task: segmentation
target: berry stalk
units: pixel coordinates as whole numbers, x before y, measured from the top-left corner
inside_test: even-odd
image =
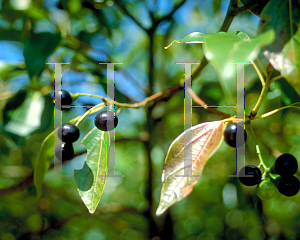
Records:
[[[260,163],[258,166],[258,167],[263,166],[263,167],[265,171],[264,176],[266,172],[269,172],[269,169],[265,164],[261,155],[260,149],[257,141],[256,136],[253,129],[251,125],[251,123],[247,125],[249,128],[254,140],[256,147],[256,149]]]

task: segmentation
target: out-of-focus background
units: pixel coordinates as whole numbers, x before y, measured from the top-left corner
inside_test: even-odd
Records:
[[[62,88],[73,93],[79,92],[106,96],[106,67],[98,62],[122,62],[115,69],[115,98],[117,102],[131,103],[138,102],[155,93],[177,85],[184,74],[184,67],[175,62],[199,62],[203,56],[201,44],[174,45],[168,49],[163,48],[176,39],[180,39],[192,32],[215,33],[220,29],[229,4],[228,0],[179,1],[161,0],[60,0],[2,0],[0,14],[0,215],[0,240],[31,239],[84,239],[89,240],[120,239],[124,240],[163,239],[211,240],[218,239],[299,239],[300,196],[285,197],[277,192],[273,198],[262,201],[256,196],[256,187],[243,187],[237,179],[227,177],[236,173],[236,151],[223,143],[220,148],[208,162],[194,190],[188,197],[172,206],[164,215],[156,218],[155,213],[160,198],[162,169],[167,150],[174,139],[184,131],[184,91],[179,90],[140,109],[123,108],[119,115],[119,124],[116,129],[115,160],[115,174],[122,174],[125,178],[108,178],[99,206],[93,215],[89,214],[77,191],[74,178],[74,169],[81,169],[85,160],[85,147],[79,142],[94,126],[95,113],[86,118],[80,126],[81,137],[74,145],[76,156],[73,160],[63,165],[63,173],[72,177],[57,178],[45,177],[42,197],[36,202],[36,191],[31,177],[43,139],[53,131],[54,122],[52,98],[54,90],[54,65],[44,63],[64,62],[62,73]],[[290,153],[300,160],[300,113],[296,108],[282,111],[267,118],[254,121],[253,126],[258,138],[264,160],[269,167],[279,154]],[[215,70],[209,63],[199,77],[193,79],[193,91],[209,105],[230,105],[223,93]],[[299,101],[299,96],[285,80],[281,79],[272,84],[260,110],[259,114]],[[261,84],[252,67],[247,65],[245,74],[246,102],[246,114],[249,114],[260,94]],[[256,37],[259,18],[245,10],[233,20],[228,32],[241,31],[252,37]],[[207,110],[194,108],[192,118],[194,125],[223,118]],[[259,165],[253,139],[249,133],[245,149],[245,163]],[[85,108],[73,108],[62,114],[62,124],[84,113]],[[97,104],[101,102],[98,98],[80,97],[72,104],[77,105]],[[219,109],[231,115],[236,115],[233,109]],[[266,59],[260,54],[263,65],[267,65]],[[234,88],[231,94],[236,95]]]

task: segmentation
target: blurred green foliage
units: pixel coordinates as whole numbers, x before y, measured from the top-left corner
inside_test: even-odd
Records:
[[[289,198],[276,193],[272,199],[260,201],[255,192],[255,187],[243,187],[235,177],[227,177],[236,173],[236,152],[223,143],[220,148],[208,162],[199,181],[190,195],[170,208],[168,212],[160,217],[155,216],[161,189],[161,174],[165,156],[171,143],[184,129],[183,91],[178,91],[141,109],[122,109],[119,115],[119,125],[116,130],[115,161],[115,174],[122,174],[125,178],[108,178],[99,206],[93,215],[89,214],[78,193],[73,177],[55,178],[45,177],[42,197],[37,201],[31,175],[34,168],[42,141],[53,129],[53,110],[52,99],[54,79],[54,66],[46,63],[56,62],[71,63],[63,66],[62,78],[63,88],[71,92],[81,92],[105,95],[106,87],[106,67],[98,62],[124,62],[116,67],[116,101],[128,103],[142,101],[145,97],[177,84],[184,73],[184,68],[175,62],[198,62],[203,55],[201,44],[177,45],[167,50],[163,49],[175,39],[180,39],[194,31],[213,33],[218,31],[227,10],[229,0],[182,1],[72,0],[50,1],[28,0],[21,1],[1,1],[0,22],[0,130],[0,240],[31,239],[120,239],[124,240],[163,239],[211,240],[218,239],[254,239],[299,239],[300,194]],[[258,139],[264,161],[270,167],[280,153],[290,153],[300,160],[300,114],[298,109],[286,109],[267,118],[253,121],[253,127]],[[193,79],[193,91],[210,105],[228,105],[215,70],[209,63],[199,77]],[[259,115],[280,107],[299,101],[299,97],[295,91],[283,78],[273,83],[259,111]],[[83,137],[92,129],[94,115],[90,115],[80,124],[81,138],[73,145],[78,157],[63,165],[63,174],[73,176],[75,169],[81,169],[85,159],[85,147],[79,144]],[[260,95],[261,83],[250,64],[245,71],[246,114],[250,113]],[[243,31],[251,37],[256,36],[258,17],[245,10],[234,19],[229,31]],[[207,110],[194,108],[193,113],[193,125],[209,121],[221,120],[221,117]],[[259,164],[253,139],[248,135],[245,153],[245,164]],[[86,109],[75,108],[63,113],[62,124],[84,113]],[[99,99],[83,98],[75,99],[74,106],[88,103],[97,104]],[[236,115],[233,109],[219,109],[227,114]],[[268,63],[260,52],[261,63],[266,67]],[[34,36],[47,36],[37,40]],[[176,5],[179,10],[172,12]],[[37,56],[39,61],[33,64]],[[234,88],[232,94],[236,95]]]

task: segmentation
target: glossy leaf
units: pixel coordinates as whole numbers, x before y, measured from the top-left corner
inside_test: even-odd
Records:
[[[289,11],[289,0],[284,0],[280,1],[276,0],[271,0],[269,4],[265,8],[261,14],[261,23],[258,32],[263,33],[271,29],[275,29],[276,40],[271,44],[264,48],[264,55],[267,57],[274,68],[279,71],[294,88],[300,96],[300,62],[299,58],[300,44],[299,37],[300,7],[300,1],[291,0],[292,6],[291,5],[292,12]]]
[[[178,44],[197,43],[204,43],[208,37],[213,37],[224,36],[233,37],[239,39],[249,39],[249,38],[245,33],[238,31],[234,32],[230,32],[230,33],[223,32],[219,32],[212,34],[207,34],[199,32],[195,32],[188,35],[182,39],[180,40],[175,40],[164,49],[166,49],[173,45],[174,44]]]
[[[60,34],[44,33],[40,33],[38,34],[32,35],[25,44],[24,51],[24,55],[26,67],[30,77],[34,75],[39,75],[41,71],[46,63],[46,59],[51,55],[58,45],[61,39],[61,38]]]
[[[39,154],[37,162],[34,169],[34,183],[36,188],[37,194],[37,199],[41,198],[42,190],[42,185],[45,175],[47,172],[53,160],[54,156],[54,131],[53,131],[45,138],[42,144]]]
[[[272,30],[271,30],[255,38],[251,39],[242,39],[238,36],[231,36],[226,34],[213,36],[215,35],[210,36],[203,45],[204,54],[209,62],[212,63],[220,78],[221,79],[228,79],[235,75],[236,71],[236,66],[229,63],[233,63],[248,62],[256,58],[259,52],[260,48],[265,45],[270,44],[274,39],[274,34]]]
[[[81,143],[86,146],[87,150],[87,155],[86,160],[82,169],[80,170],[75,170],[74,174],[79,194],[91,214],[95,212],[96,209],[102,195],[107,178],[107,158],[108,154],[107,145],[107,132],[100,131],[95,126],[84,138]]]
[[[222,88],[223,93],[226,97],[226,101],[230,104],[236,104],[236,95],[235,91],[236,87],[236,76],[237,68],[236,64],[230,64],[233,63],[248,63],[252,60],[256,58],[259,52],[261,47],[270,43],[274,40],[274,34],[272,30],[269,31],[255,38],[251,39],[241,39],[237,36],[229,36],[226,34],[217,36],[213,36],[209,37],[203,45],[203,51],[208,61],[212,64],[218,75],[220,80],[220,84]]]
[[[187,135],[187,130],[180,135],[174,140],[169,149],[164,164],[162,176],[162,182],[163,184],[161,192],[160,202],[157,210],[156,215],[160,215],[173,204],[181,200],[191,193],[194,186],[199,178],[191,176],[184,176],[184,169],[192,171],[192,175],[200,175],[207,161],[219,147],[223,138],[223,129],[224,125],[222,121],[216,121],[212,122],[208,122],[197,125],[191,128],[192,134],[191,140],[184,146],[184,139]],[[184,161],[185,153],[188,158],[191,158],[191,164],[188,163],[187,159]]]

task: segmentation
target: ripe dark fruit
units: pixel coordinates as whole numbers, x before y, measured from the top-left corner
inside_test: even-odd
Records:
[[[224,139],[227,144],[232,147],[235,148],[237,147],[238,148],[242,146],[246,141],[247,139],[247,135],[246,131],[243,127],[242,125],[234,123],[229,123],[226,127],[224,131]],[[237,143],[237,131],[241,132],[242,134],[244,131],[244,141],[238,141]]]
[[[244,167],[240,170],[238,177],[240,182],[244,185],[249,186],[253,186],[259,183],[261,180],[262,175],[260,169],[257,167],[253,165],[248,165]]]
[[[297,171],[298,167],[298,163],[296,159],[293,155],[285,153],[277,158],[272,168],[272,172],[273,172],[282,176],[285,176],[290,175],[288,176],[294,175]]]
[[[55,105],[55,101],[57,103],[61,102],[61,110],[69,110],[69,108],[63,108],[62,105],[71,105],[73,100],[69,92],[65,90],[60,90],[59,92],[58,90],[58,95],[61,96],[61,99],[55,99],[55,95],[54,93],[53,103],[56,107],[58,109],[57,105]]]
[[[110,111],[104,111],[100,112],[95,116],[94,123],[97,128],[102,131],[110,131],[114,129],[117,126],[118,122],[118,118],[116,114],[114,112]]]
[[[74,150],[72,145],[73,144],[69,143],[62,142],[58,144],[55,149],[55,155],[59,160],[64,161],[72,159],[74,155]]]
[[[75,125],[70,123],[66,123],[59,127],[57,132],[58,136],[61,141],[66,143],[70,143],[74,142],[78,140],[80,135],[80,131],[78,127]]]
[[[293,196],[297,194],[299,192],[300,186],[299,179],[294,176],[282,176],[280,179],[279,183],[277,187],[280,193],[286,196]]]

